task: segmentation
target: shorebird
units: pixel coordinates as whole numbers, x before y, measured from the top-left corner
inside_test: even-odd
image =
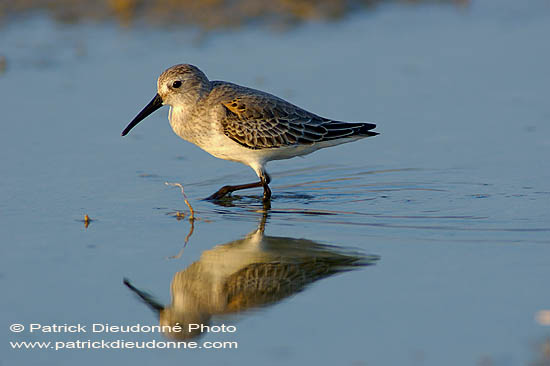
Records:
[[[251,167],[260,178],[259,182],[223,187],[213,194],[208,199],[217,200],[232,192],[243,189],[258,187],[263,187],[263,199],[265,203],[271,199],[270,177],[265,169],[267,162],[305,155],[320,149],[379,134],[373,130],[377,125],[370,123],[351,123],[334,120],[318,116],[269,93],[223,81],[210,81],[202,71],[194,65],[180,64],[169,68],[160,75],[157,82],[157,94],[130,123],[121,134],[124,136],[141,121],[163,105],[170,105],[169,120],[173,131],[180,137],[198,146],[217,158],[239,162]]]

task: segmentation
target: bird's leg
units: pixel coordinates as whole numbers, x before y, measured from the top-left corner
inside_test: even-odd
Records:
[[[262,187],[263,185],[262,181],[258,182],[248,184],[236,185],[233,186],[229,185],[223,187],[213,194],[206,199],[208,200],[217,200],[222,198],[228,194],[238,190],[246,189],[251,188]]]
[[[260,177],[260,181],[258,182],[233,186],[229,185],[223,187],[213,194],[206,199],[209,200],[217,200],[222,198],[228,194],[238,190],[246,189],[250,188],[263,187],[264,191],[263,200],[265,202],[270,200],[271,196],[271,191],[268,185],[271,179],[267,173],[263,173]]]
[[[269,187],[269,184],[271,180],[270,176],[265,172],[262,172],[261,176],[260,177],[262,186],[264,190],[263,199],[264,203],[270,201],[271,197],[271,191]]]

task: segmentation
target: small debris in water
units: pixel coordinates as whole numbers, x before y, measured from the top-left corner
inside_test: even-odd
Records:
[[[182,195],[184,196],[184,201],[188,207],[190,211],[189,221],[190,220],[191,221],[195,220],[194,211],[193,207],[190,204],[184,191],[184,190],[183,186],[179,183],[173,183],[165,182],[165,184],[171,186],[175,186],[180,187]],[[176,212],[176,217],[181,217],[182,213],[178,212]]]
[[[94,221],[86,214],[85,213],[84,220],[80,220],[84,222],[84,225],[86,229],[87,229],[91,221]]]
[[[550,326],[550,310],[540,310],[536,315],[536,320],[539,325],[548,326]]]
[[[5,56],[1,55],[0,56],[0,75],[4,74],[6,72],[7,64],[7,60]]]

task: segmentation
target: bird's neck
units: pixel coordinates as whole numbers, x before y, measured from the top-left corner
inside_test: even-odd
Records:
[[[176,129],[180,127],[180,125],[184,124],[190,117],[195,104],[178,104],[180,105],[170,106],[169,116],[169,120],[174,130],[177,133]]]
[[[171,122],[175,120],[182,122],[186,121],[190,116],[192,112],[201,99],[208,94],[209,90],[207,85],[202,85],[192,90],[187,92],[180,97],[178,101],[170,106],[170,113],[169,118]]]
[[[194,121],[194,117],[196,105],[196,102],[192,103],[178,104],[170,107],[169,118],[170,125],[175,133],[182,138],[197,145],[201,146],[201,142],[203,138],[204,130],[195,128],[196,121]]]

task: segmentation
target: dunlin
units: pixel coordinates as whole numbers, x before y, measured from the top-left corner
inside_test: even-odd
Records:
[[[121,134],[124,136],[141,121],[163,105],[170,105],[169,119],[171,127],[178,136],[198,146],[215,157],[242,163],[251,167],[260,178],[260,182],[222,187],[208,199],[217,200],[234,191],[248,188],[263,187],[263,202],[269,201],[271,196],[269,185],[271,179],[265,169],[267,162],[274,160],[286,159],[311,153],[319,149],[353,141],[378,134],[372,130],[377,126],[371,123],[347,123],[318,116],[271,94],[257,90],[222,81],[210,81],[204,73],[195,66],[187,64],[179,64],[171,67],[161,74],[157,82],[157,94],[130,123]]]

